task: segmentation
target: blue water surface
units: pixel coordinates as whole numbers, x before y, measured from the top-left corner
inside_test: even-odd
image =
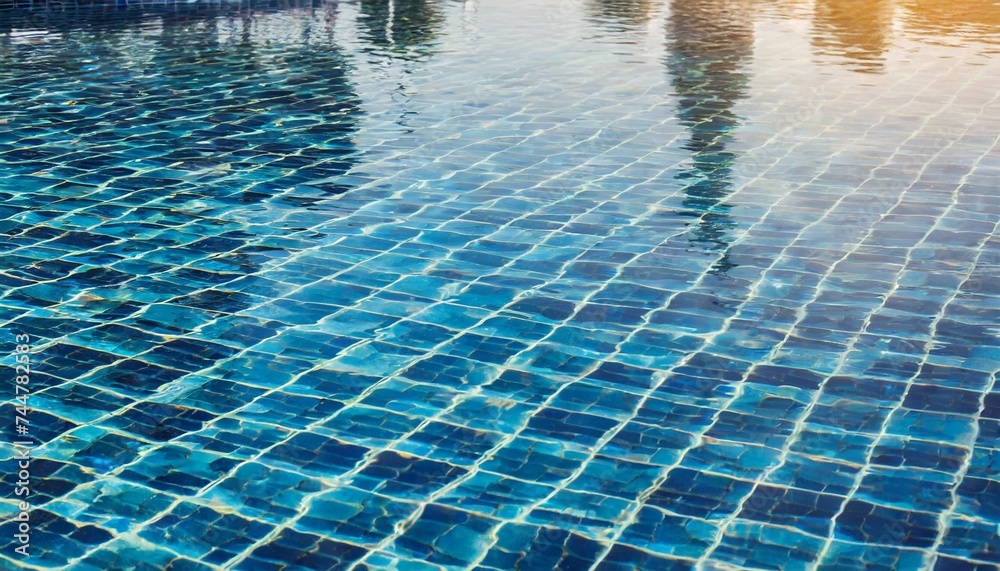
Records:
[[[18,435],[14,382],[3,399],[5,459],[20,455],[14,441],[30,441],[30,555],[18,553],[17,461],[2,472],[0,568],[74,570],[347,570],[993,569],[1000,565],[1000,234],[1000,9],[986,2],[799,0],[395,0],[65,4],[10,1],[0,15],[0,309],[8,378],[15,377],[15,335],[30,338],[29,431]]]

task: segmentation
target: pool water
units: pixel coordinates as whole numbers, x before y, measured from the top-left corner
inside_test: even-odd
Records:
[[[669,0],[383,0],[50,6],[8,0],[0,17],[0,313],[8,379],[24,353],[30,361],[28,430],[18,433],[15,382],[7,383],[0,563],[0,569],[143,570],[349,570],[994,569],[1000,561],[1000,6],[985,0]],[[18,526],[22,499],[30,502],[30,550],[19,554]],[[30,485],[18,484],[17,459],[30,448]]]

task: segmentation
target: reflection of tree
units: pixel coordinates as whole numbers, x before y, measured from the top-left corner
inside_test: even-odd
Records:
[[[709,3],[692,0],[674,0],[668,22],[668,66],[679,101],[677,113],[680,122],[688,128],[690,137],[684,148],[692,152],[692,167],[677,175],[685,185],[684,215],[697,218],[697,225],[692,231],[690,240],[711,251],[725,250],[729,244],[727,236],[734,223],[729,215],[731,207],[725,200],[731,192],[731,165],[735,155],[725,149],[731,134],[740,124],[740,119],[731,109],[742,96],[748,79],[743,67],[753,52],[753,27],[746,0],[725,0]],[[724,253],[714,270],[724,272],[733,266]]]
[[[170,48],[156,54],[171,84],[183,85],[176,97],[216,99],[207,118],[199,118],[196,105],[192,110],[190,134],[182,136],[171,154],[175,159],[227,164],[233,171],[247,173],[245,183],[240,176],[230,179],[243,185],[242,202],[263,199],[301,185],[345,172],[351,165],[352,144],[359,108],[345,72],[347,67],[342,53],[327,37],[317,36],[313,23],[312,5],[305,7],[297,20],[300,29],[290,30],[288,22],[268,25],[259,11],[239,15],[240,32],[231,47],[219,46],[215,26],[197,27],[165,20],[163,38],[170,38]],[[212,73],[198,74],[186,66],[175,67],[179,56],[209,65]],[[292,199],[294,205],[310,205],[314,199]],[[341,187],[313,184],[332,192],[343,192]],[[318,17],[330,19],[335,15],[328,11]],[[280,50],[267,43],[279,40]],[[290,32],[286,43],[281,36]]]
[[[444,19],[442,12],[433,0],[361,0],[359,21],[362,37],[378,50],[390,52],[394,57],[411,58],[426,55],[432,48]]]
[[[43,44],[0,46],[0,55],[13,63],[0,68],[0,82],[12,95],[0,99],[0,116],[11,118],[10,125],[0,125],[0,151],[4,151],[12,125],[25,151],[0,161],[0,180],[25,172],[17,191],[40,210],[75,195],[45,190],[56,183],[89,198],[71,206],[88,227],[73,254],[113,268],[114,280],[88,282],[75,278],[58,282],[67,300],[86,285],[102,286],[102,297],[113,289],[158,299],[193,310],[244,311],[252,305],[251,290],[266,296],[274,284],[258,274],[262,264],[296,254],[315,242],[296,240],[277,246],[268,243],[269,236],[300,230],[313,219],[303,211],[329,195],[346,189],[328,181],[352,167],[356,154],[352,139],[362,112],[346,71],[352,66],[329,37],[334,11],[315,11],[321,3],[253,1],[237,5],[176,5],[168,8],[55,12],[20,20],[16,14],[0,26],[47,31],[62,38]],[[87,250],[115,235],[130,236],[128,243]],[[163,255],[157,263],[140,258],[151,250]],[[196,258],[206,263],[196,270],[183,265]],[[46,229],[44,224],[17,228],[22,232]],[[244,276],[232,291],[222,285]],[[44,133],[44,137],[27,137],[21,133]],[[60,206],[53,214],[70,210]]]
[[[865,72],[876,72],[882,69],[884,55],[891,47],[891,31],[895,20],[899,21],[906,33],[921,40],[933,42],[947,41],[949,35],[963,42],[970,40],[993,43],[1000,43],[1000,3],[977,0],[899,0],[895,3],[891,0],[816,0],[813,17],[814,31],[812,41],[814,48],[822,55],[846,58],[853,70]]]
[[[819,54],[837,56],[847,58],[854,70],[866,72],[881,71],[883,55],[889,47],[893,15],[890,0],[816,0],[813,19],[814,30],[812,41],[814,48]]]
[[[968,39],[995,44],[1000,43],[1000,3],[980,0],[899,0],[900,18],[907,33],[915,35],[922,39],[937,41],[943,36],[953,35]]]
[[[369,45],[366,51],[388,58],[389,63],[398,60],[401,73],[398,77],[398,84],[393,90],[393,96],[400,110],[396,123],[404,129],[404,134],[412,133],[412,128],[409,124],[410,117],[415,114],[408,105],[410,97],[408,90],[409,81],[406,77],[410,72],[412,62],[420,61],[433,53],[437,37],[444,22],[444,16],[436,0],[360,0],[360,13],[358,19],[358,32]]]
[[[599,23],[603,26],[609,26],[613,28],[635,29],[645,24],[653,15],[656,5],[652,0],[588,0],[586,4],[587,11],[590,15],[590,19]]]
[[[164,8],[85,12],[81,15],[54,12],[43,19],[9,22],[9,27],[40,27],[74,40],[37,50],[34,46],[14,46],[8,56],[20,54],[25,62],[19,73],[28,77],[39,56],[51,58],[45,73],[58,83],[62,74],[74,78],[76,103],[100,113],[65,114],[61,100],[40,111],[70,122],[48,143],[54,147],[106,146],[112,136],[131,151],[122,157],[107,152],[89,160],[94,170],[119,168],[131,158],[140,157],[147,164],[191,173],[183,178],[191,187],[181,196],[209,198],[217,205],[278,199],[299,206],[315,203],[323,191],[342,192],[344,188],[319,181],[346,172],[352,165],[355,151],[352,142],[361,108],[345,71],[350,67],[329,33],[333,26],[334,4],[309,0],[284,2],[266,0],[235,5],[178,5]],[[275,19],[270,15],[297,11],[299,18]],[[295,197],[298,188],[306,189],[312,198]],[[127,178],[113,184],[134,184]]]

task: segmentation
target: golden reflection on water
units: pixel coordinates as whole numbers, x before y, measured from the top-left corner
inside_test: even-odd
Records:
[[[881,70],[887,52],[896,44],[905,40],[914,40],[924,43],[957,46],[985,43],[986,51],[995,52],[1000,44],[1000,1],[994,0],[815,0],[812,4],[812,42],[817,55],[841,57],[841,62],[858,71],[874,72]]]
[[[722,35],[729,30],[737,37],[746,37],[740,30],[767,17],[808,22],[813,53],[824,63],[843,65],[855,71],[874,73],[883,71],[887,55],[895,47],[907,41],[954,46],[977,44],[979,49],[988,53],[1000,52],[1000,0],[669,0],[669,13],[681,18],[690,18],[700,29],[719,28]],[[610,31],[639,30],[655,16],[662,4],[653,0],[583,0],[587,19]]]
[[[839,57],[853,70],[869,72],[881,71],[886,54],[897,40],[906,39],[935,44],[960,45],[972,43],[1000,44],[1000,2],[992,0],[814,0],[812,15],[812,43],[818,55]]]
[[[844,57],[854,70],[870,72],[881,70],[883,63],[883,55],[890,47],[893,16],[892,0],[815,0],[812,17],[813,31],[811,38],[813,47],[818,54]]]
[[[899,0],[897,16],[903,25],[904,33],[921,39],[936,40],[944,36],[951,36],[956,40],[966,39],[995,45],[1000,44],[1000,1],[992,0]]]

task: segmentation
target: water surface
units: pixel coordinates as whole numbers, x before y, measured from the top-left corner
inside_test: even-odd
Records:
[[[13,553],[17,497],[3,499],[4,567],[44,569],[415,569],[985,569],[1000,564],[999,338],[1000,6],[986,1],[525,0],[361,0],[353,2],[267,2],[11,10],[0,13],[0,273],[2,334],[31,336],[31,557]]]

